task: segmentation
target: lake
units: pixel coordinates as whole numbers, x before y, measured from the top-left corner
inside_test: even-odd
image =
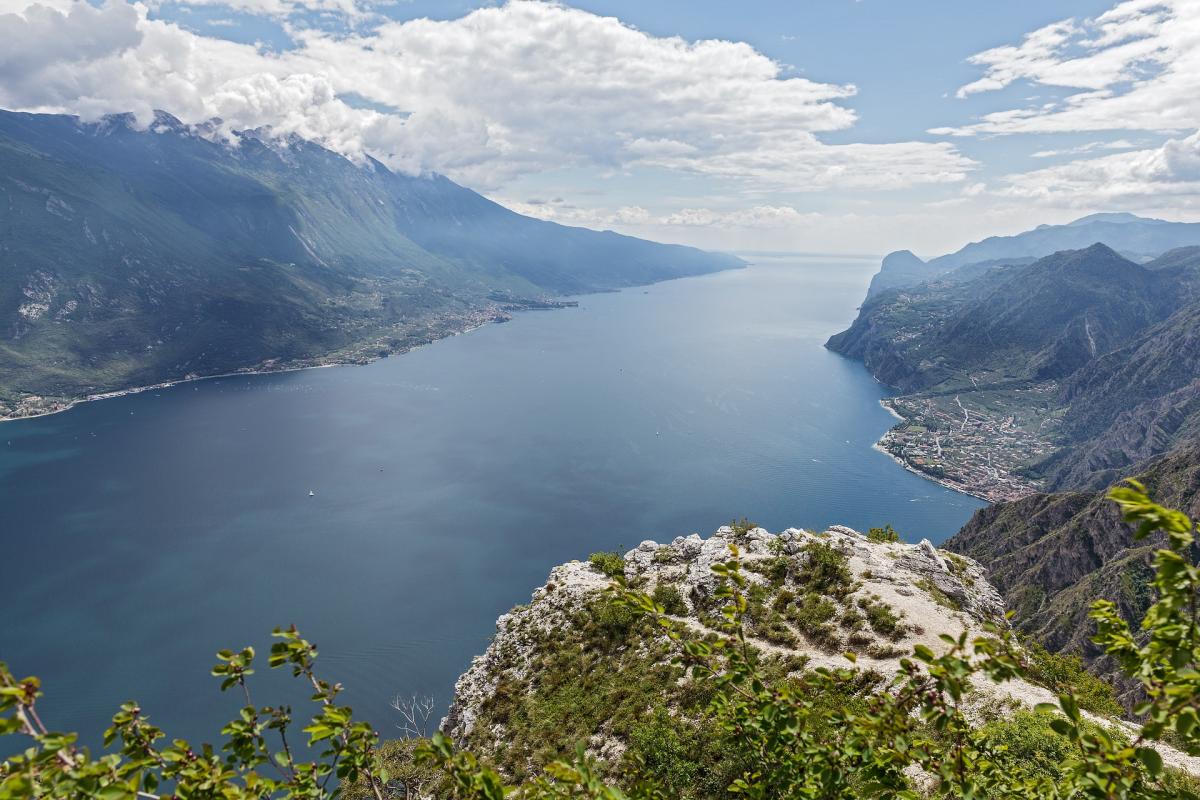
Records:
[[[0,589],[0,656],[19,674],[43,678],[42,716],[54,728],[79,730],[93,744],[120,702],[133,697],[171,735],[211,741],[241,701],[220,693],[208,672],[216,649],[254,644],[263,655],[259,704],[303,697],[264,665],[271,627],[294,623],[320,646],[319,672],[350,687],[343,698],[388,736],[395,731],[394,694],[431,693],[444,708],[456,678],[486,646],[498,614],[527,599],[552,566],[590,553],[701,532],[746,515],[771,530],[842,523],[860,529],[891,522],[908,540],[947,538],[983,503],[910,474],[871,446],[895,420],[877,402],[888,393],[861,366],[822,349],[823,340],[851,322],[877,260],[755,256],[749,269],[580,298],[579,308],[530,313],[370,365],[207,380],[80,406],[64,414],[0,424],[0,520],[5,569]]]

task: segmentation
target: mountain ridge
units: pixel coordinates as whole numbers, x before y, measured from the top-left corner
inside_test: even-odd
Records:
[[[266,131],[247,131],[231,143],[160,112],[144,130],[126,113],[88,124],[74,117],[0,111],[0,413],[0,418],[57,410],[91,396],[205,375],[367,361],[495,320],[523,307],[554,304],[553,297],[613,289],[743,266],[739,258],[523,217],[441,176],[405,176],[369,159],[358,164],[300,137],[272,138]]]
[[[1012,499],[1036,490],[1095,488],[1121,472],[1165,452],[1200,430],[1200,367],[1195,332],[1200,322],[1200,247],[1177,248],[1143,264],[1133,263],[1102,243],[1059,252],[1025,265],[1009,265],[960,275],[953,272],[912,287],[890,289],[865,302],[850,328],[829,338],[828,349],[862,361],[877,379],[900,391],[884,403],[906,421],[887,433],[881,447],[924,475],[991,500]]]
[[[944,543],[945,549],[971,557],[987,568],[988,577],[1004,598],[1006,607],[1014,612],[1014,626],[1050,650],[1081,655],[1095,673],[1120,684],[1127,706],[1139,697],[1135,683],[1118,680],[1119,671],[1091,641],[1092,625],[1087,613],[1093,600],[1101,597],[1114,601],[1127,621],[1139,622],[1152,600],[1145,583],[1154,551],[1163,546],[1162,535],[1135,543],[1130,526],[1122,521],[1118,507],[1106,498],[1105,485],[1098,490],[1039,493],[979,509],[959,532]],[[1125,471],[1137,476],[1156,501],[1200,519],[1200,439],[1196,439],[1137,467]]]
[[[906,257],[889,264],[891,257],[909,251],[899,251],[885,256],[868,289],[868,301],[888,289],[909,287],[936,278],[963,266],[983,261],[1002,261],[1006,259],[1040,258],[1058,251],[1083,248],[1097,242],[1104,243],[1132,260],[1148,260],[1174,248],[1200,245],[1200,223],[1175,222],[1141,217],[1125,213],[1102,212],[1083,217],[1062,225],[1040,225],[1033,229],[1009,236],[991,236],[964,246],[957,251],[924,261],[918,266]]]

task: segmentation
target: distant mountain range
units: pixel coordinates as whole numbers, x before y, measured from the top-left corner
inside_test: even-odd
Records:
[[[373,159],[357,164],[312,142],[245,131],[233,143],[160,112],[147,130],[125,114],[86,124],[73,117],[0,112],[0,416],[51,410],[83,396],[199,375],[337,361],[361,361],[413,346],[564,294],[605,290],[743,266],[735,257],[562,225],[521,216],[441,176],[413,177],[395,173]]]
[[[829,348],[862,361],[878,379],[900,390],[887,404],[905,419],[883,439],[883,448],[915,471],[998,502],[982,510],[945,546],[982,562],[1015,615],[1016,626],[1052,650],[1080,653],[1100,675],[1117,673],[1090,642],[1089,603],[1099,596],[1114,600],[1128,620],[1138,621],[1152,599],[1144,589],[1155,542],[1136,543],[1103,490],[1125,476],[1139,476],[1160,501],[1200,516],[1200,250],[1198,225],[1147,220],[1125,214],[1102,214],[1064,226],[1043,226],[1018,236],[992,238],[926,263],[905,252],[888,255],[853,326],[829,339]],[[1072,247],[1035,258],[1039,248]],[[1127,704],[1137,700],[1133,686],[1124,686]]]
[[[863,360],[879,379],[904,391],[924,390],[1066,378],[1093,359],[1126,345],[1130,338],[1152,327],[1200,295],[1200,247],[1177,249],[1162,259],[1136,264],[1101,243],[1085,249],[1059,252],[1033,262],[995,266],[972,277],[961,275],[962,270],[908,289],[888,291],[865,303],[850,329],[829,339],[830,349]]]
[[[1135,261],[1149,260],[1169,250],[1190,245],[1200,245],[1200,223],[1184,223],[1145,218],[1126,213],[1101,213],[1087,216],[1064,225],[1045,225],[1011,236],[996,236],[968,244],[956,252],[925,261],[906,250],[894,252],[885,257],[868,290],[868,300],[889,289],[910,287],[941,276],[968,265],[977,265],[981,262],[1006,263],[1027,262],[1064,250],[1085,248],[1099,242]]]
[[[909,422],[890,433],[884,446],[910,467],[990,499],[1012,498],[1038,488],[1092,488],[1200,433],[1200,246],[1176,248],[1139,265],[1099,242],[1081,250],[1062,251],[1029,263],[967,265],[915,286],[883,291],[865,302],[851,328],[830,338],[828,348],[863,362],[877,378],[902,392],[888,404]]]

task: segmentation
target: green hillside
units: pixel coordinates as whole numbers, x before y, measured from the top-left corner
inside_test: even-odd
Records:
[[[1101,243],[1084,249],[1057,253],[1026,265],[964,267],[938,279],[910,288],[886,290],[865,303],[851,328],[830,338],[828,348],[863,362],[875,377],[902,392],[888,404],[907,420],[884,440],[885,448],[918,469],[991,499],[1010,499],[1037,488],[1100,488],[1119,474],[1200,434],[1200,350],[1196,339],[1200,314],[1200,248],[1176,249],[1144,264],[1133,263]]]
[[[395,174],[375,160],[358,165],[313,143],[248,132],[235,142],[214,141],[161,112],[147,131],[122,114],[88,125],[72,117],[0,112],[0,370],[0,416],[48,410],[87,395],[182,378],[244,369],[366,360],[498,318],[531,299],[616,288],[741,266],[737,258],[545,222],[518,215],[440,176],[416,177]]]

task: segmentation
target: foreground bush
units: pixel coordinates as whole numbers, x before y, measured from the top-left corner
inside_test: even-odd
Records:
[[[35,677],[18,681],[0,665],[0,733],[28,736],[28,750],[0,764],[0,798],[99,798],[290,798],[431,796],[500,800],[515,793],[519,798],[649,798],[698,796],[698,791],[735,794],[751,798],[965,797],[978,798],[1129,798],[1196,797],[1194,780],[1165,768],[1152,744],[1166,737],[1189,754],[1200,755],[1200,629],[1196,620],[1200,572],[1192,556],[1195,528],[1186,515],[1152,504],[1139,484],[1112,491],[1139,539],[1163,530],[1170,547],[1155,554],[1153,588],[1157,596],[1136,637],[1108,600],[1093,604],[1097,643],[1144,689],[1147,700],[1135,710],[1144,724],[1130,732],[1115,732],[1084,717],[1073,688],[1074,664],[1034,659],[1004,629],[976,639],[946,637],[947,651],[941,655],[919,645],[884,691],[869,692],[850,702],[831,702],[862,677],[853,669],[815,669],[783,682],[768,674],[745,634],[748,589],[735,548],[729,561],[713,568],[723,580],[725,634],[715,642],[685,636],[655,598],[616,583],[610,600],[613,619],[625,624],[643,615],[675,646],[679,662],[713,696],[704,727],[657,709],[633,727],[631,765],[620,789],[606,784],[581,750],[574,763],[554,762],[535,780],[512,788],[469,753],[457,751],[447,737],[378,747],[376,733],[335,702],[341,686],[324,682],[312,671],[316,650],[294,630],[279,631],[268,661],[311,685],[317,710],[304,730],[308,741],[289,740],[291,710],[253,705],[247,679],[253,673],[254,651],[222,652],[213,671],[223,689],[243,692],[247,706],[223,730],[220,750],[165,738],[133,702],[121,707],[104,739],[115,751],[96,758],[68,735],[46,731],[36,710],[41,691]],[[963,710],[972,682],[1031,677],[1040,670],[1064,679],[1058,702],[973,727]],[[837,565],[814,558],[814,577],[823,578]]]

